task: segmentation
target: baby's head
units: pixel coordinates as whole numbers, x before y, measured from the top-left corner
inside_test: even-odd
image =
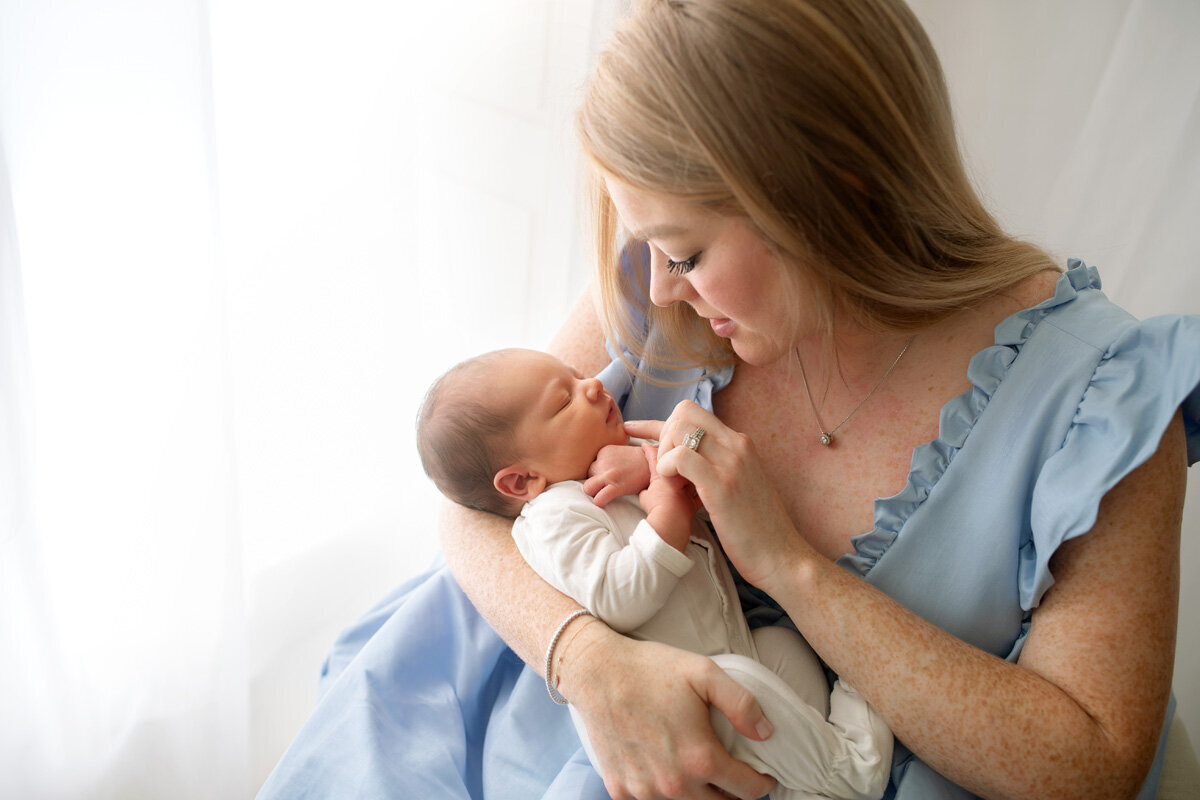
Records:
[[[513,517],[548,485],[562,480],[582,480],[602,446],[627,442],[618,405],[595,378],[584,378],[577,370],[547,354],[532,350],[506,349],[481,355],[454,366],[432,385],[418,414],[417,431],[418,448],[424,469],[443,494],[462,505]]]

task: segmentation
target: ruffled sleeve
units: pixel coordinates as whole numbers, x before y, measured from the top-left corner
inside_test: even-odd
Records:
[[[1200,316],[1162,316],[1141,322],[1107,300],[1096,269],[1073,259],[1050,299],[1006,318],[996,327],[994,344],[976,354],[967,370],[972,389],[943,406],[938,438],[915,449],[906,487],[896,495],[875,501],[875,528],[853,539],[854,551],[839,558],[839,564],[860,575],[939,626],[998,655],[1015,655],[1023,633],[1018,630],[1053,582],[1047,565],[1061,543],[1092,529],[1102,496],[1154,452],[1176,409],[1183,408],[1189,464],[1200,457]],[[911,579],[917,573],[932,577],[924,583]]]
[[[658,381],[654,382],[640,378],[631,371],[622,358],[617,357],[597,376],[618,403],[625,419],[665,419],[679,402],[689,399],[709,411],[713,410],[713,395],[732,380],[733,365],[714,371],[701,368],[670,370],[655,368],[639,362],[638,369]]]
[[[1089,531],[1095,522],[1102,497],[1157,450],[1159,442],[1176,411],[1182,407],[1187,439],[1188,465],[1200,460],[1200,318],[1192,316],[1164,316],[1130,324],[1114,338],[1095,369],[1058,450],[1046,460],[1034,486],[1030,520],[1032,540],[1022,551],[1019,578],[1021,605],[1026,611],[1036,607],[1053,582],[1048,565],[1051,557],[1061,543]]]

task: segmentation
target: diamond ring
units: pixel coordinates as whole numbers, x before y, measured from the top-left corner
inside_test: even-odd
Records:
[[[682,445],[693,451],[697,451],[701,441],[706,432],[704,428],[698,428],[694,431],[683,436]]]

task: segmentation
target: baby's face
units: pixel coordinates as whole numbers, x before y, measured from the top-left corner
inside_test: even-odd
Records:
[[[625,444],[628,439],[617,404],[596,378],[584,378],[578,371],[550,355],[535,351],[518,351],[511,356],[498,376],[494,389],[505,404],[514,402],[518,420],[515,433],[517,450],[524,454],[525,467],[545,476],[549,482],[585,479],[588,468],[601,448],[610,444]]]

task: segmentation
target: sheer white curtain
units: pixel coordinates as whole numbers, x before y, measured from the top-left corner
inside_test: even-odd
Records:
[[[613,14],[613,3],[545,0],[441,3],[152,0],[106,3],[1,0],[0,5],[0,562],[0,798],[251,797],[311,707],[321,656],[338,630],[435,553],[435,496],[416,463],[411,426],[424,386],[455,359],[502,344],[544,345],[586,282],[577,234],[576,170],[568,117],[573,95]]]
[[[454,3],[131,0],[120,4],[0,0],[0,798],[230,798],[251,796],[310,710],[320,660],[337,630],[433,556],[435,497],[412,454],[412,417],[428,380],[460,356],[502,344],[544,345],[587,279],[577,223],[577,179],[569,116],[573,95],[621,0],[464,0]],[[913,1],[944,56],[972,166],[993,205],[1014,230],[1100,265],[1111,293],[1139,314],[1200,309],[1200,158],[1198,118],[1200,7],[1187,0]],[[1185,618],[1176,685],[1192,731],[1200,730],[1196,623]],[[1196,489],[1185,536],[1184,607],[1195,606],[1200,542]]]
[[[204,65],[208,56],[196,4],[45,4],[8,2],[1,7],[0,39],[3,169],[3,374],[5,418],[3,544],[3,709],[0,792],[5,797],[143,797],[165,787],[184,796],[234,796],[245,787],[246,701],[241,556],[235,509],[235,476],[223,293],[214,210],[211,97]]]

